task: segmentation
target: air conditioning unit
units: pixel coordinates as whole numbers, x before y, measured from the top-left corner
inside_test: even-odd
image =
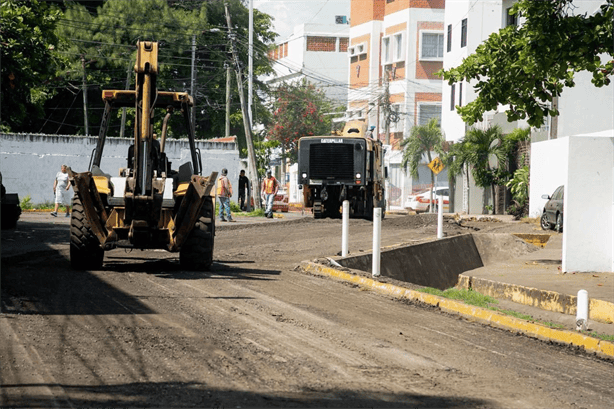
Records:
[[[348,21],[347,16],[338,15],[336,16],[335,17],[335,23],[338,24],[348,24]]]

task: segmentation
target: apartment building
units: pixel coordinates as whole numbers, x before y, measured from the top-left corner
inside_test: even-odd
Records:
[[[351,0],[349,60],[349,88],[348,117],[363,119],[376,128],[380,138],[384,141],[387,128],[389,129],[389,142],[393,149],[398,149],[400,142],[413,126],[427,123],[431,117],[440,118],[442,109],[441,88],[442,81],[435,73],[443,67],[444,27],[444,0]],[[390,104],[390,115],[387,114],[387,99]]]
[[[273,49],[269,51],[269,57],[276,62],[272,65],[276,73],[265,80],[271,85],[305,79],[324,91],[328,98],[340,105],[345,105],[347,101],[348,89],[347,85],[348,65],[347,51],[349,42],[349,27],[346,23],[336,24],[324,24],[306,23],[295,27],[293,33],[288,39],[281,42]]]
[[[432,183],[426,161],[419,167],[419,176],[415,179],[401,168],[402,154],[400,142],[409,135],[412,126],[426,124],[432,117],[440,120],[442,109],[442,80],[435,73],[443,68],[444,46],[444,16],[445,0],[352,0],[350,20],[350,43],[348,48],[349,70],[349,101],[346,115],[348,119],[362,119],[375,129],[374,134],[390,146],[385,157],[390,174],[387,183],[387,202],[390,209],[403,208],[408,195],[425,188]],[[447,176],[445,171],[438,175],[440,184],[446,184]]]

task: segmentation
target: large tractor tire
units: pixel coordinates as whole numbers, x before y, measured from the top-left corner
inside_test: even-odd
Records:
[[[104,251],[101,247],[97,238],[91,229],[89,222],[86,218],[83,206],[77,195],[73,196],[70,235],[70,263],[72,268],[79,270],[95,269],[99,269],[103,266]]]
[[[313,213],[314,219],[320,219],[324,218],[325,215],[323,209],[323,205],[321,201],[319,200],[315,200],[317,201],[314,201],[313,209]]]
[[[203,205],[201,210],[201,214],[190,234],[180,250],[180,264],[184,269],[193,270],[206,271],[210,269],[213,261],[214,238],[215,232],[215,219],[214,214],[215,206],[212,198],[208,198]]]

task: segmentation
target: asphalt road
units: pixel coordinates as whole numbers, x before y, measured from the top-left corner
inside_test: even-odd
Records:
[[[177,255],[161,251],[136,251],[114,250],[106,253],[103,270],[74,273],[68,266],[68,221],[25,215],[15,231],[2,231],[2,311],[0,315],[0,407],[90,407],[121,406],[188,407],[319,406],[342,407],[508,407],[614,408],[614,392],[611,387],[614,365],[571,348],[552,345],[512,333],[483,326],[432,309],[403,303],[329,279],[304,274],[293,269],[300,261],[327,256],[340,251],[339,221],[302,219],[221,224],[217,232],[213,266],[211,272],[187,272],[180,269]],[[386,245],[433,237],[436,227],[429,218],[410,216],[384,219],[382,245]],[[354,219],[350,227],[352,253],[371,248],[371,223]],[[457,225],[445,225],[447,234],[464,233]]]

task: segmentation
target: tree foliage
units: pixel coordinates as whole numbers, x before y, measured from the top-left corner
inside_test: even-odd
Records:
[[[318,89],[313,85],[304,80],[297,83],[283,83],[274,91],[273,114],[268,133],[268,138],[280,142],[285,151],[295,162],[297,155],[298,141],[301,137],[308,136],[330,134],[331,126],[330,116],[323,115],[332,111],[332,106],[322,91]]]
[[[61,58],[52,51],[58,46],[59,40],[54,32],[60,13],[58,8],[37,0],[28,1],[2,0],[0,4],[0,53],[1,97],[0,104],[2,108],[0,114],[1,119],[0,128],[5,131],[24,131],[29,129],[34,119],[43,115],[42,106],[53,90],[48,88],[48,84],[54,76],[56,67],[61,65]]]
[[[529,178],[530,174],[529,167],[525,165],[514,172],[513,178],[508,181],[505,185],[509,188],[513,198],[513,204],[508,209],[508,213],[512,214],[517,218],[523,215],[527,203],[529,199]]]
[[[509,122],[525,118],[531,126],[542,126],[546,115],[557,116],[559,111],[551,109],[551,99],[560,95],[565,87],[574,87],[574,73],[585,71],[592,73],[592,83],[598,87],[609,85],[614,71],[614,55],[613,20],[614,0],[606,0],[596,13],[589,15],[572,15],[573,0],[521,0],[514,5],[511,13],[521,16],[521,25],[512,25],[490,35],[488,39],[476,48],[475,53],[467,57],[460,66],[442,72],[443,78],[451,84],[465,80],[472,82],[478,95],[475,100],[462,107],[457,107],[458,112],[466,123],[471,124],[481,121],[485,112],[496,109],[499,104],[508,105],[507,116]]]
[[[490,188],[494,199],[496,186],[506,185],[512,175],[509,170],[510,163],[516,159],[518,142],[530,140],[530,128],[518,128],[509,134],[503,135],[500,126],[493,126],[486,129],[473,128],[469,129],[464,138],[460,141],[451,145],[448,151],[444,156],[443,161],[448,168],[449,177],[453,178],[464,173],[465,166],[469,167],[477,187]]]
[[[260,180],[265,177],[267,168],[269,169],[270,162],[275,150],[280,146],[280,142],[273,140],[264,140],[264,137],[261,137],[254,141],[254,150],[256,158],[256,164],[258,175],[258,179]],[[247,149],[244,149],[243,155],[247,157]]]
[[[34,83],[50,96],[45,102],[44,110],[28,116],[29,122],[19,128],[3,117],[6,127],[15,130],[50,133],[84,134],[84,118],[82,98],[83,79],[87,85],[87,100],[90,134],[97,134],[104,105],[101,99],[102,89],[125,89],[129,71],[134,69],[137,40],[160,41],[159,60],[158,89],[172,91],[191,91],[192,40],[196,42],[195,74],[196,136],[203,139],[222,136],[225,128],[226,66],[232,64],[223,1],[191,0],[126,0],[50,2],[2,0],[3,86],[10,83],[4,80],[5,68],[16,65],[38,70],[38,76]],[[258,97],[267,93],[266,85],[257,81],[257,75],[273,71],[266,53],[268,45],[275,39],[270,16],[254,9],[254,109],[261,118],[266,116],[267,109]],[[5,45],[6,27],[18,26],[24,32],[13,36],[25,46],[27,42],[18,40],[43,31],[44,42],[57,45],[48,59],[39,54],[26,62],[9,65],[11,55]],[[247,66],[248,30],[248,10],[241,0],[228,0],[240,65]],[[245,147],[244,133],[234,70],[231,109],[231,133],[239,136],[239,146]],[[171,129],[180,129],[179,133],[169,137],[184,137],[180,115],[174,115]],[[120,121],[111,120],[108,136],[119,135]],[[128,87],[134,90],[134,76],[132,72]],[[128,115],[127,136],[131,133],[131,121]],[[28,44],[28,51],[34,52],[35,48]],[[48,20],[58,23],[48,27]],[[25,11],[30,8],[35,11],[29,14]],[[13,11],[17,6],[25,10]]]
[[[403,149],[402,167],[405,169],[409,168],[410,174],[417,178],[418,175],[418,168],[425,154],[429,164],[432,160],[432,151],[443,156],[443,146],[444,138],[440,127],[436,118],[432,118],[426,125],[415,126],[411,129],[409,137],[401,142]],[[431,169],[431,186],[435,185],[435,175]],[[432,204],[433,198],[433,191],[431,188],[430,199]]]

